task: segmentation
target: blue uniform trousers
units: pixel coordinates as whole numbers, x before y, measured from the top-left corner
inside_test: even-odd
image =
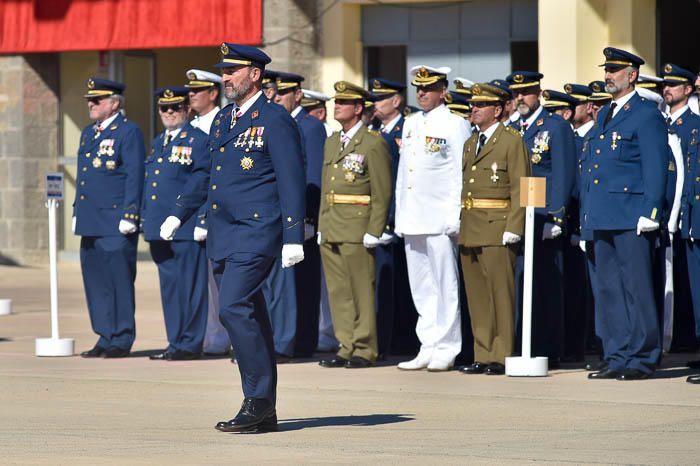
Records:
[[[695,334],[698,339],[700,339],[700,241],[693,241],[689,240],[685,240],[686,246],[686,256],[692,302],[695,320]]]
[[[638,236],[634,230],[595,231],[593,240],[597,295],[596,296],[596,313],[599,325],[599,335],[603,342],[604,356],[611,370],[637,369],[652,374],[661,354],[661,344],[654,291],[652,261],[656,232],[644,233]]]
[[[201,353],[205,333],[208,305],[208,267],[205,242],[192,241],[149,241],[151,255],[158,268],[162,303],[167,336],[169,344],[167,350],[171,352],[177,350]]]
[[[576,245],[572,245],[570,236],[566,235],[563,246],[564,268],[564,304],[564,345],[563,356],[571,361],[583,361],[585,352],[590,291],[587,278],[585,253]]]
[[[594,338],[595,342],[589,341],[587,347],[597,347],[601,350],[599,352],[602,360],[605,360],[605,349],[601,342],[602,337],[600,331],[601,324],[600,319],[600,314],[596,309],[596,304],[599,300],[595,257],[595,249],[593,241],[586,241],[585,261],[586,259],[586,278],[588,283],[590,294],[590,299],[593,311],[587,314],[587,336],[589,339]],[[590,323],[592,319],[592,333],[590,327]]]
[[[554,361],[558,361],[562,357],[564,330],[564,301],[563,259],[564,233],[556,238],[543,240],[542,235],[545,222],[545,216],[535,214],[534,234],[532,308],[532,356],[545,356]],[[520,346],[522,331],[522,311],[524,268],[524,258],[522,248],[516,259],[515,270],[516,307],[515,311],[516,321],[517,342],[516,351]]]
[[[138,234],[99,237],[91,236],[81,237],[80,256],[82,273],[88,308],[93,331],[100,336],[96,345],[105,348],[113,347],[130,350],[135,338],[135,322],[134,318],[135,308],[134,283],[136,276],[136,261]]]
[[[277,373],[272,330],[262,290],[275,261],[274,257],[251,253],[233,253],[223,260],[213,261],[214,276],[220,291],[219,298],[220,307],[219,318],[228,332],[238,364],[243,392],[246,398],[266,399],[274,405],[276,401],[276,393]]]
[[[396,246],[393,241],[386,245],[378,245],[375,249],[375,292],[377,319],[378,352],[380,356],[386,356],[390,352],[393,332],[395,307],[395,280],[394,275]]]
[[[273,331],[275,352],[287,356],[294,356],[297,316],[297,305],[295,272],[294,267],[288,268],[282,268],[281,257],[274,258],[274,263],[268,277],[263,286],[262,290]]]
[[[295,271],[297,307],[296,332],[295,355],[305,357],[311,357],[317,346],[319,335],[319,309],[321,297],[321,261],[319,247],[314,236],[304,242],[304,260],[293,267]]]

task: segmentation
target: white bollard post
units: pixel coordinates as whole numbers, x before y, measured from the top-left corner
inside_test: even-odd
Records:
[[[12,314],[12,300],[10,299],[0,299],[0,316],[3,316]]]
[[[35,352],[36,356],[72,356],[74,353],[74,339],[67,338],[61,339],[59,335],[58,308],[57,252],[56,239],[56,217],[58,205],[58,200],[63,198],[63,178],[62,174],[51,173],[47,175],[47,195],[48,199],[47,203],[49,219],[49,237],[50,283],[51,327],[51,338],[37,338],[35,341]],[[56,185],[52,185],[51,182],[58,183],[57,177],[60,177],[60,195],[50,189],[53,188],[58,189]]]
[[[521,206],[526,208],[525,225],[524,278],[523,289],[522,330],[522,349],[520,357],[506,357],[506,376],[547,376],[548,370],[548,357],[531,357],[532,296],[534,251],[534,238],[535,208],[546,206],[546,178],[523,177],[521,181]]]

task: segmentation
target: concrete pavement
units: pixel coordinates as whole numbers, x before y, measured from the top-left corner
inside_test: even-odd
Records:
[[[154,362],[144,356],[166,345],[155,267],[148,262],[139,262],[137,284],[137,336],[133,357],[117,360],[34,357],[34,338],[50,336],[48,270],[40,268],[0,267],[0,298],[13,298],[14,315],[0,317],[0,464],[443,464],[696,464],[700,463],[700,387],[684,383],[689,371],[680,363],[693,355],[671,355],[654,379],[640,382],[588,381],[583,370],[555,370],[548,378],[530,379],[462,375],[458,373],[401,373],[392,365],[365,370],[321,369],[313,360],[279,366],[278,414],[281,432],[259,435],[239,435],[216,432],[213,425],[236,414],[241,398],[237,369],[226,358],[185,362]],[[61,336],[76,338],[76,352],[91,348],[95,340],[90,329],[78,263],[62,263],[59,272]]]

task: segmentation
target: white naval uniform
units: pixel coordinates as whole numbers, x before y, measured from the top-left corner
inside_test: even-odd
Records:
[[[427,113],[419,111],[407,118],[403,127],[395,197],[396,206],[395,223],[395,232],[404,238],[410,289],[419,316],[416,331],[421,344],[421,354],[431,354],[431,359],[453,364],[455,358],[461,350],[461,340],[459,290],[460,285],[458,268],[457,235],[447,236],[446,231],[451,228],[455,232],[459,231],[462,183],[462,157],[464,144],[471,135],[471,130],[467,121],[451,113],[444,104]]]
[[[228,333],[219,320],[219,294],[213,274],[211,263],[209,261],[208,274],[208,310],[207,323],[203,345],[203,351],[206,353],[219,354],[229,352],[230,344]],[[204,115],[195,117],[189,124],[209,134],[214,119],[220,110],[220,106],[216,106],[213,110]]]

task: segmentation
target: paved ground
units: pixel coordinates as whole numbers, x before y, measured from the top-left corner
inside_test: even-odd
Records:
[[[35,358],[34,338],[50,335],[48,305],[48,270],[42,269],[0,267],[0,297],[14,299],[14,315],[0,317],[0,464],[307,464],[311,463],[378,464],[520,464],[528,463],[623,464],[700,464],[700,387],[684,383],[689,372],[678,363],[690,355],[673,355],[653,380],[639,382],[587,381],[582,370],[556,371],[544,379],[514,379],[446,373],[401,373],[392,365],[360,371],[322,369],[310,360],[279,367],[279,415],[282,432],[259,435],[223,434],[212,429],[216,421],[233,417],[241,401],[237,369],[225,359],[167,363],[150,361],[144,356],[166,345],[154,268],[149,262],[140,263],[137,290],[137,338],[134,357],[120,360],[84,360],[80,358]],[[95,340],[91,333],[77,264],[67,263],[60,266],[60,319],[62,336],[75,338],[77,352],[91,347]]]

